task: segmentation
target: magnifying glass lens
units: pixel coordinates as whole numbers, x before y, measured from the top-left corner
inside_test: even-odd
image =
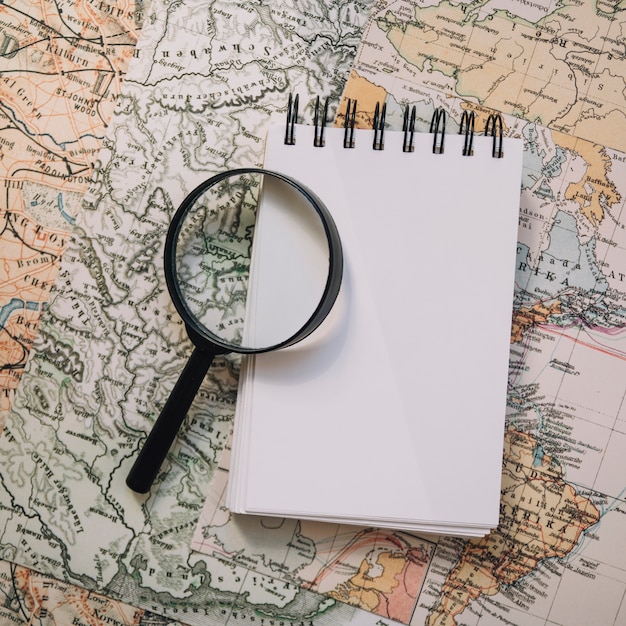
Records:
[[[174,216],[165,241],[165,276],[170,295],[195,347],[188,361],[128,474],[127,485],[139,494],[148,492],[214,357],[228,352],[255,353],[293,345],[313,332],[330,312],[339,291],[343,268],[343,256],[339,235],[329,211],[312,192],[296,181],[275,172],[252,168],[225,172],[205,181],[185,199]]]
[[[240,351],[257,351],[269,349],[286,341],[305,325],[322,298],[329,273],[329,243],[321,220],[303,194],[286,182],[275,177],[253,172],[234,174],[203,191],[190,205],[182,220],[175,240],[174,277],[182,304],[195,325],[194,330],[211,341],[217,340]]]

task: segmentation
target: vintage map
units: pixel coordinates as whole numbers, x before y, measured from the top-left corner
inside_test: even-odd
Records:
[[[301,112],[310,118],[312,97],[330,95],[338,104],[367,14],[367,5],[358,2],[258,4],[208,1],[154,2],[144,15],[142,34],[98,158],[95,181],[78,216],[33,353],[2,436],[4,458],[0,504],[0,557],[60,579],[38,587],[37,576],[24,568],[6,577],[16,621],[32,599],[26,592],[30,580],[38,591],[53,585],[57,602],[69,607],[81,593],[68,582],[126,604],[100,623],[152,622],[145,609],[188,624],[309,624],[336,626],[350,623],[374,626],[379,620],[374,614],[269,576],[250,575],[221,560],[190,552],[190,540],[209,482],[230,429],[239,363],[234,357],[216,361],[200,394],[201,399],[152,496],[141,498],[128,490],[123,482],[145,431],[169,392],[190,349],[162,284],[162,235],[174,207],[199,180],[224,168],[261,163],[265,128],[275,114],[282,122],[289,92],[295,89],[302,98]],[[97,618],[86,603],[84,613],[67,611],[59,618],[73,624]],[[48,605],[33,616],[54,620]],[[273,600],[279,592],[284,599],[278,606]]]
[[[363,77],[376,77],[375,83],[397,94],[401,86],[392,87],[396,80],[427,86],[481,105],[550,127],[550,128],[626,152],[626,88],[624,72],[626,14],[624,3],[619,0],[582,1],[478,0],[471,2],[458,2],[447,0],[391,0],[376,3],[364,35],[364,42],[355,61],[355,70]],[[411,89],[401,96],[412,101]]]
[[[387,2],[374,7],[344,96],[358,101],[357,121],[369,126],[377,102],[386,101],[389,125],[400,128],[405,104],[416,104],[419,129],[426,130],[435,105],[447,109],[452,133],[457,130],[463,109],[476,112],[478,133],[483,129],[489,106],[510,113],[505,119],[506,132],[526,138],[516,281],[511,342],[509,393],[502,484],[501,523],[486,539],[455,545],[444,539],[437,540],[418,595],[404,623],[434,626],[510,624],[623,624],[625,619],[626,563],[623,557],[625,469],[624,359],[626,355],[625,254],[626,154],[614,148],[626,145],[624,117],[624,4],[575,3],[550,6],[528,2],[454,4],[446,2]],[[357,569],[343,555],[351,540],[337,540],[331,531],[308,530],[308,538],[323,556],[330,537],[336,560],[319,558],[313,579],[310,566],[291,572],[313,588],[323,579],[330,594],[351,590],[360,598],[356,603],[391,616],[386,561],[366,549]],[[227,518],[215,493],[205,506],[195,539],[197,548],[208,551],[232,537],[239,521]],[[556,57],[571,66],[570,83],[557,79]],[[610,97],[600,97],[607,85],[598,76],[609,77],[615,86]],[[406,548],[399,543],[393,554],[408,563]],[[557,102],[568,115],[555,116]],[[364,581],[362,571],[375,574]]]
[[[44,1],[36,3],[8,0],[0,4],[0,176],[3,188],[0,240],[0,416],[7,410],[37,330],[41,313],[48,299],[84,193],[87,188],[109,119],[140,30],[145,2],[141,0],[96,3],[85,0]]]
[[[239,362],[231,357],[217,360],[153,494],[143,498],[128,492],[123,483],[143,433],[168,394],[190,349],[164,290],[161,269],[162,236],[173,208],[200,179],[221,168],[261,162],[264,129],[270,119],[283,119],[288,89],[298,90],[306,105],[317,92],[339,98],[368,10],[359,2],[261,4],[196,0],[173,3],[153,0],[134,59],[97,163],[95,182],[79,215],[80,193],[46,196],[57,236],[76,220],[52,300],[0,443],[0,557],[7,559],[0,567],[1,617],[11,623],[76,624],[250,624],[267,626],[526,625],[622,624],[626,619],[625,425],[624,420],[626,260],[623,97],[575,91],[580,117],[553,118],[538,96],[527,121],[521,107],[505,118],[507,130],[526,139],[511,353],[508,429],[504,447],[502,518],[497,532],[475,541],[231,515],[220,505],[229,465],[224,451],[230,429]],[[464,90],[461,73],[439,71],[460,44],[480,58],[480,39],[469,35],[502,20],[496,55],[519,34],[560,26],[565,43],[550,42],[568,63],[592,65],[573,56],[593,58],[600,75],[623,87],[623,62],[602,70],[623,44],[621,3],[600,6],[590,14],[583,3],[545,8],[538,3],[508,1],[476,4],[377,2],[346,93],[359,100],[359,120],[370,121],[375,101],[387,99],[389,126],[400,129],[404,103],[417,104],[419,130],[426,130],[435,105],[447,107],[452,133],[464,108],[474,108],[482,130],[486,106],[506,107]],[[423,60],[410,45],[400,55],[399,28],[418,41],[422,31],[449,51]],[[24,327],[16,329],[9,352],[17,372],[29,345]],[[572,92],[549,80],[550,98],[572,98]],[[5,321],[14,309],[40,312],[43,306],[16,304],[2,309]],[[30,196],[19,204],[36,212],[40,198]],[[497,97],[524,104],[511,87]],[[576,67],[576,85],[592,74]],[[15,239],[9,218],[4,236]],[[576,12],[588,12],[568,29]],[[465,6],[467,21],[453,13]]]
[[[3,184],[0,238],[0,423],[3,423],[60,266],[60,258],[68,243],[118,94],[140,31],[145,3],[140,0],[96,3],[79,0],[60,2],[44,1],[36,3],[14,0],[0,4],[0,176]],[[166,625],[165,619],[117,601],[113,601],[5,561],[0,563],[0,622],[5,623],[30,624],[35,617],[43,624],[70,625],[88,614],[104,623]]]
[[[511,346],[508,409],[502,483],[500,527],[484,539],[467,541],[309,523],[272,525],[266,519],[231,515],[223,504],[229,458],[224,457],[220,473],[213,482],[192,545],[199,550],[258,572],[281,570],[284,579],[406,624],[435,626],[509,624],[621,624],[626,614],[626,562],[621,551],[615,551],[626,529],[624,493],[626,416],[623,405],[626,346],[626,231],[622,222],[626,196],[626,154],[507,116],[507,132],[526,138]],[[359,100],[360,119],[371,119],[375,101],[386,98],[389,123],[399,129],[402,123],[402,108],[392,95],[353,75],[345,95]],[[450,124],[459,124],[461,109],[472,106],[420,86],[421,98],[413,100],[423,131],[436,103],[448,107]],[[477,128],[483,128],[487,112],[477,107]],[[272,545],[272,555],[285,555],[278,564],[266,557]],[[590,605],[589,596],[603,599]]]
[[[176,622],[78,587],[58,581],[29,569],[5,562],[0,562],[0,592],[2,599],[0,606],[0,623],[28,626],[32,624],[62,626],[79,626],[83,624],[90,626],[99,626],[105,624],[116,626],[175,626]]]

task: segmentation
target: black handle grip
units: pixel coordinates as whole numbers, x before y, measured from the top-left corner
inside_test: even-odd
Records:
[[[210,366],[217,351],[202,350],[196,346],[165,405],[141,449],[137,458],[127,477],[126,483],[129,488],[138,493],[147,493],[151,486],[172,444],[198,390]]]

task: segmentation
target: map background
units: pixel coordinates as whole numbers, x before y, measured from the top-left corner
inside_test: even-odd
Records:
[[[624,390],[622,374],[624,349],[624,264],[624,153],[505,115],[506,132],[523,135],[527,141],[521,203],[517,277],[513,319],[508,424],[516,433],[528,433],[532,446],[510,474],[503,473],[503,517],[491,543],[467,543],[465,552],[451,564],[429,600],[426,592],[410,623],[447,624],[550,624],[623,623],[624,562],[613,548],[623,543],[623,472]],[[400,127],[404,105],[416,103],[418,123],[425,127],[434,106],[442,106],[449,114],[453,133],[464,109],[476,111],[480,129],[489,110],[482,106],[498,81],[471,83],[477,95],[462,102],[458,97],[465,72],[440,71],[481,26],[508,33],[522,31],[521,39],[501,37],[506,44],[493,50],[501,70],[512,43],[525,50],[534,25],[561,25],[567,50],[590,43],[571,25],[582,4],[544,6],[537,3],[507,3],[505,12],[498,12],[492,3],[394,2],[375,5],[344,96],[358,100],[357,121],[364,125],[371,124],[375,103],[386,99],[389,123]],[[536,487],[515,494],[515,481],[547,463],[560,470],[568,485],[594,503],[600,523],[585,532],[557,559],[552,551],[550,506]],[[610,146],[623,144],[625,124],[602,124],[597,120],[595,140],[611,129]],[[610,28],[623,33],[624,11],[615,3]],[[424,61],[426,47],[415,42],[423,35],[440,51]],[[476,19],[449,21],[453,13],[481,14],[483,23]],[[490,62],[472,67],[479,74],[489,69]],[[589,28],[607,32],[589,16]],[[542,56],[537,52],[537,63],[551,59],[548,51]],[[455,39],[458,44],[449,49],[443,42]],[[472,46],[461,51],[472,58]],[[408,35],[412,28],[420,33],[417,38]],[[505,444],[505,461],[512,451]],[[497,547],[501,541],[510,556]]]
[[[93,4],[85,1],[32,3],[19,0],[3,2],[0,9],[0,176],[3,182],[2,229],[0,236],[0,420],[3,424],[60,266],[58,258],[68,244],[75,221],[128,64],[132,56],[147,3],[140,0]],[[2,560],[0,564],[0,620],[27,624],[36,618],[38,623],[71,624],[85,614],[100,622],[162,626],[169,620],[66,584]]]
[[[96,158],[140,30],[145,3],[140,0],[94,6],[84,0],[56,3],[48,1],[35,5],[15,0],[0,5],[0,48],[2,52],[0,71],[0,176],[4,190],[0,253],[0,421],[4,419],[38,328],[40,316],[50,295],[60,264],[60,258],[69,241],[71,230],[90,180]]]
[[[471,2],[402,0],[392,0],[374,5],[355,64],[362,71],[377,74],[378,84],[383,85],[397,77],[408,81],[414,87],[423,86],[581,138],[626,152],[626,106],[624,102],[624,3],[614,0],[591,3],[576,0],[569,2],[548,2],[475,0]]]
[[[576,220],[585,221],[580,201],[565,201],[565,191],[587,177],[596,156],[609,152],[613,159],[605,174],[621,191],[613,208],[618,216],[623,210],[624,155],[580,140],[573,151],[565,137],[529,123],[506,117],[507,131],[527,138],[523,182],[515,308],[513,323],[508,422],[514,433],[529,433],[519,449],[508,441],[504,450],[511,469],[503,474],[503,494],[516,491],[520,502],[503,512],[500,533],[493,533],[493,542],[467,542],[466,547],[476,544],[484,579],[481,584],[463,579],[467,595],[462,616],[451,610],[434,622],[433,608],[462,584],[454,576],[455,566],[469,558],[439,537],[430,553],[416,607],[403,622],[413,624],[488,624],[497,623],[530,624],[621,623],[625,588],[621,552],[612,549],[622,541],[623,486],[621,481],[624,423],[624,388],[618,384],[623,366],[623,294],[616,268],[623,267],[624,229],[604,219],[596,232],[577,230]],[[344,554],[368,535],[347,529],[339,540],[340,528],[309,525],[302,533],[319,551],[308,569],[285,563],[288,574],[315,588],[323,578],[325,588],[335,595],[349,587],[353,599],[385,614],[386,606],[364,598],[374,588],[383,599],[391,567],[386,573],[380,560],[376,582],[362,583],[357,571],[373,558],[376,550],[356,552],[357,565],[350,568]],[[192,544],[198,551],[226,553],[233,562],[253,561],[272,544],[277,555],[287,542],[252,522],[228,515],[223,502],[226,476],[214,480]],[[582,534],[575,515],[553,515],[555,501],[546,492],[543,504],[537,505],[542,496],[531,476],[545,466],[546,479],[560,485],[560,497],[573,488],[581,505],[588,498],[597,507],[593,520],[601,519],[600,525]],[[423,100],[415,100],[422,131],[435,103],[447,107],[453,130],[466,103],[422,87]],[[371,119],[375,101],[381,101],[381,89],[353,73],[345,95],[358,99],[361,120]],[[390,93],[386,95],[390,125],[400,126],[403,109]],[[570,529],[555,542],[550,536],[553,525]],[[605,268],[612,290],[604,290],[598,266]],[[539,524],[541,535],[524,526],[526,516]],[[397,559],[409,560],[407,550],[397,546],[392,552]],[[523,555],[529,534],[534,537],[532,557]],[[548,188],[564,197],[557,203],[545,199]],[[558,173],[550,165],[558,152],[564,158]],[[497,538],[504,536],[509,554],[497,550]],[[589,606],[588,595],[590,587],[600,602]],[[378,538],[380,549],[393,541],[395,537]],[[593,315],[581,329],[576,320]],[[606,308],[606,318],[593,314],[602,307]],[[485,111],[478,109],[478,119],[484,121]],[[325,551],[331,543],[334,549],[327,558]]]
[[[519,278],[516,322],[521,338],[513,347],[512,380],[515,384],[515,393],[510,397],[509,418],[517,430],[535,436],[537,455],[551,467],[553,463],[566,471],[567,480],[582,497],[590,498],[603,514],[599,529],[588,531],[565,557],[542,560],[529,573],[508,584],[499,583],[497,595],[478,593],[476,602],[470,602],[457,623],[495,624],[505,621],[521,624],[557,623],[572,624],[574,619],[620,624],[624,589],[623,564],[619,559],[620,551],[616,549],[623,536],[623,485],[619,482],[623,452],[622,388],[615,381],[624,379],[619,373],[621,365],[623,326],[623,294],[620,288],[624,245],[620,218],[623,207],[624,189],[620,186],[612,204],[603,201],[609,217],[594,224],[588,217],[595,215],[586,206],[575,207],[565,197],[565,190],[578,179],[593,178],[588,172],[599,152],[584,142],[572,141],[537,127],[537,141],[533,141],[532,124],[526,129],[529,145],[526,190],[523,196],[521,242],[529,248],[520,251],[520,260],[528,262],[528,267],[542,271],[521,273]],[[232,146],[215,145],[208,155],[197,149],[188,152],[178,149],[182,159],[179,163],[165,162],[156,146],[160,144],[172,151],[176,144],[168,145],[173,133],[154,113],[161,113],[164,120],[177,111],[181,118],[190,119],[194,110],[186,95],[198,96],[200,91],[177,89],[167,72],[180,73],[188,64],[193,72],[199,65],[190,52],[199,49],[187,41],[178,48],[170,44],[176,40],[163,37],[165,23],[184,25],[193,30],[191,16],[200,24],[204,4],[188,3],[162,21],[151,21],[152,30],[146,44],[147,54],[138,62],[137,85],[129,87],[128,96],[118,107],[119,124],[113,136],[117,141],[106,145],[97,185],[87,199],[85,224],[89,224],[89,231],[83,230],[76,246],[65,259],[72,270],[60,278],[58,299],[51,314],[51,328],[63,328],[63,336],[53,333],[43,334],[40,343],[41,355],[48,355],[71,346],[76,349],[66,354],[70,362],[81,364],[81,353],[89,356],[83,360],[93,370],[83,369],[81,375],[86,377],[82,382],[70,384],[61,367],[43,356],[31,365],[33,374],[24,388],[24,399],[12,418],[14,428],[19,425],[19,413],[24,415],[39,402],[34,382],[51,372],[48,391],[52,397],[72,398],[71,405],[80,406],[72,423],[63,425],[66,431],[54,436],[49,427],[59,422],[52,410],[47,418],[37,417],[48,425],[38,443],[47,453],[47,459],[57,459],[49,445],[57,446],[71,440],[73,444],[73,453],[86,459],[94,459],[94,451],[88,441],[82,448],[70,439],[69,430],[106,443],[101,433],[95,429],[93,418],[93,402],[104,404],[105,397],[98,397],[98,385],[84,380],[97,380],[98,368],[102,367],[111,379],[103,388],[107,400],[115,396],[118,381],[129,383],[122,374],[109,374],[121,361],[108,343],[100,352],[86,345],[84,332],[92,332],[104,341],[98,329],[99,323],[110,324],[107,315],[128,321],[131,311],[143,323],[147,314],[129,301],[126,287],[110,279],[108,285],[114,296],[120,296],[115,308],[99,300],[103,276],[93,269],[99,259],[110,262],[112,267],[122,267],[115,276],[119,280],[125,268],[136,269],[156,258],[159,252],[153,240],[147,237],[139,254],[125,265],[116,255],[120,252],[106,239],[117,231],[114,220],[120,216],[127,220],[149,219],[156,223],[148,225],[158,231],[166,223],[164,215],[175,203],[158,184],[151,195],[141,188],[133,189],[128,182],[133,173],[136,181],[147,170],[148,156],[154,156],[155,180],[161,180],[167,171],[180,179],[179,164],[191,155],[201,163],[219,162]],[[184,554],[203,495],[198,485],[207,484],[200,476],[208,466],[214,468],[228,431],[228,400],[228,394],[232,392],[237,366],[236,361],[226,360],[202,390],[211,404],[209,418],[191,422],[189,431],[183,434],[181,450],[172,456],[173,469],[163,481],[159,497],[181,484],[179,477],[183,476],[183,491],[149,511],[150,521],[161,526],[151,535],[180,551],[176,558]],[[247,596],[239,595],[239,612],[233,610],[233,592],[216,595],[213,588],[207,597],[221,599],[225,603],[213,616],[223,622],[252,623],[252,617],[259,617],[259,609],[277,612],[276,581],[285,581],[275,573],[280,570],[281,557],[271,552],[264,552],[264,568],[248,563],[246,567],[241,566],[242,552],[237,568],[222,554],[212,564],[215,572],[231,574],[231,584],[240,574],[250,585],[256,571],[267,574],[251,595],[252,587],[239,587]],[[457,121],[460,103],[450,100],[449,92],[424,88],[417,79],[401,80],[391,72],[376,68],[367,78],[373,84],[358,91],[362,120],[371,119],[371,110],[367,105],[382,96],[389,95],[389,123],[399,128],[402,106],[407,100],[418,103],[421,129],[425,130],[434,105],[446,105]],[[424,623],[434,605],[454,580],[454,564],[463,562],[464,544],[441,538],[429,564],[428,577],[410,623]],[[103,585],[92,579],[99,574],[88,557],[70,571],[61,569],[46,558],[56,561],[57,551],[47,538],[30,551],[20,548],[20,558],[67,579],[77,579],[88,587],[102,589]],[[182,579],[153,575],[140,600],[142,605],[163,612],[194,612],[194,601],[181,601],[179,595],[173,603],[171,593],[180,594]],[[303,606],[318,607],[318,612],[310,619],[316,623],[392,623],[388,619],[363,611],[347,612],[347,605],[324,603],[320,596],[301,594],[300,616]],[[576,274],[575,289],[557,294],[550,286],[545,264],[552,259],[568,259],[573,256],[589,260],[583,267],[589,272]],[[85,484],[94,477],[99,478],[107,475],[103,460],[99,458],[101,466],[93,465],[92,473],[72,484],[73,492],[69,500],[80,518],[88,513],[89,503],[82,501]],[[113,579],[104,589],[116,597],[137,598],[136,591],[122,575]],[[607,152],[612,169],[601,168],[600,172],[617,185],[624,179],[620,152]],[[355,583],[360,558],[371,558],[371,551],[358,554],[347,578],[353,583],[357,606],[364,606],[367,593]],[[131,352],[138,353],[137,329],[123,323],[113,327],[113,332],[131,346]],[[232,58],[234,50],[226,45],[215,65],[217,72],[241,68]],[[121,564],[141,570],[141,561],[131,559],[119,560],[111,555],[103,560],[107,577]],[[140,367],[153,367],[155,345],[143,345],[147,349],[141,364],[126,360],[124,366],[132,373]],[[150,419],[140,396],[130,398],[128,414]],[[179,352],[167,357],[171,368],[170,381],[163,379],[161,395],[173,379],[177,363],[183,360],[183,346]],[[560,145],[571,168],[570,178],[562,177],[567,168],[554,168],[553,156],[558,153]],[[2,501],[18,502],[20,479],[17,475],[10,477],[10,496],[4,495]],[[133,503],[122,502],[126,525],[139,524],[140,517],[133,513]],[[192,146],[197,148],[201,142],[194,133],[202,133],[197,124],[183,125]],[[252,127],[260,129],[268,112],[254,113],[246,104],[245,113],[253,118]],[[142,198],[148,209],[133,216],[128,214],[132,198]],[[166,88],[155,89],[158,104],[146,102],[144,87],[146,83],[152,90],[159,80]],[[556,226],[559,210],[568,210],[575,223],[565,221],[566,228]],[[61,531],[71,536],[71,524],[52,519],[55,535]],[[140,275],[134,277],[142,293],[151,292],[151,280]],[[180,328],[174,328],[171,335],[165,338],[165,344],[177,344],[181,336]],[[589,406],[588,397],[606,399],[600,410]],[[122,444],[119,448],[125,456],[129,439],[115,433],[114,438]],[[315,535],[311,529],[306,529],[309,535],[300,531],[293,536],[305,542]],[[527,298],[538,288],[547,291],[549,298]],[[239,130],[243,117],[227,116],[229,123]],[[412,8],[411,3],[394,3],[398,14]],[[3,537],[3,550],[8,551],[12,543],[10,531]],[[168,307],[161,293],[148,303]],[[276,96],[274,110],[279,113],[284,107],[284,98]],[[191,463],[198,450],[202,450],[206,463]],[[246,125],[247,140],[258,146],[255,134]],[[311,45],[320,44],[315,50],[332,52],[313,36]],[[555,308],[557,297],[567,296],[566,307]],[[265,537],[252,528],[246,541]],[[19,468],[43,478],[31,464]],[[522,132],[524,124],[507,119],[508,124]],[[238,95],[245,92],[246,79],[236,86]],[[164,514],[165,509],[173,504],[176,509],[174,516]],[[299,54],[296,46],[285,52],[286,64],[291,53]],[[143,542],[142,547],[152,559],[152,546]],[[523,572],[522,564],[513,558],[512,567]],[[207,431],[200,424],[208,425],[213,446],[208,445]],[[3,454],[12,453],[14,445],[4,445]],[[336,97],[341,91],[339,78],[333,90]],[[365,67],[356,64],[361,78],[366,75]],[[224,102],[222,107],[232,113],[233,103]],[[68,546],[74,558],[78,548],[70,542]],[[611,359],[609,369],[601,356],[608,354]],[[138,137],[142,139],[146,151],[138,150]],[[298,580],[291,582],[290,592],[295,594]],[[590,604],[584,600],[592,594],[598,601]],[[55,470],[64,475],[70,469],[59,466]],[[197,80],[201,72],[189,77],[188,84]],[[107,371],[106,356],[115,357]],[[555,241],[561,242],[559,250],[549,247]],[[115,420],[109,415],[103,422],[109,425]],[[72,307],[84,305],[83,315]],[[391,57],[378,51],[378,57],[383,60]],[[234,532],[227,523],[221,532]],[[377,587],[367,590],[375,595],[381,592]],[[293,613],[285,619],[298,623]],[[320,607],[333,607],[331,611],[319,611]],[[290,15],[299,25],[297,12]],[[211,3],[218,10],[226,10],[218,4]],[[123,243],[136,246],[137,242],[130,240]],[[381,75],[396,83],[383,82]],[[218,141],[220,133],[210,129]],[[311,88],[308,93],[313,96],[317,89]],[[113,507],[117,512],[119,502],[113,502]],[[145,120],[150,120],[154,125],[145,126]],[[29,530],[36,532],[36,525],[30,525]],[[362,49],[373,46],[366,41]],[[143,387],[153,394],[157,393],[149,387]],[[37,504],[38,510],[45,510],[44,506]],[[91,318],[85,328],[85,317]],[[191,621],[203,619],[196,615]],[[606,283],[607,289],[597,289]],[[202,594],[196,593],[195,602]],[[379,567],[383,561],[374,561]],[[124,472],[120,465],[119,476]],[[380,4],[377,8],[391,6]]]
[[[200,394],[212,404],[200,410],[180,440],[181,448],[170,458],[177,469],[162,484],[162,499],[137,498],[122,485],[137,443],[137,424],[154,418],[190,349],[179,322],[171,322],[174,312],[162,288],[155,289],[155,275],[161,276],[160,239],[175,204],[200,180],[228,164],[259,164],[261,159],[265,126],[273,112],[283,118],[289,90],[298,88],[304,105],[314,95],[334,95],[337,102],[359,39],[366,8],[358,3],[250,8],[247,3],[188,2],[184,4],[153,4],[144,21],[144,37],[134,53],[136,62],[128,76],[98,162],[93,186],[75,231],[29,367],[34,373],[28,401],[14,400],[12,416],[26,405],[41,417],[36,427],[28,417],[19,427],[11,418],[4,435],[11,473],[2,476],[5,487],[15,479],[23,485],[24,477],[44,515],[33,517],[11,496],[1,528],[5,540],[14,530],[27,540],[2,542],[2,557],[27,561],[30,567],[189,623],[249,623],[280,613],[282,620],[300,624],[304,615],[320,624],[375,623],[375,616],[292,586],[288,605],[262,607],[244,598],[273,589],[273,577],[252,578],[248,572],[189,555],[189,536],[202,501],[202,489],[224,444],[233,407],[238,359],[223,359],[216,363]],[[158,372],[140,372],[159,353]],[[16,458],[13,438],[17,431],[25,444]],[[117,335],[121,349],[116,349],[112,336]],[[62,429],[50,428],[49,418]],[[119,415],[119,403],[128,407]]]

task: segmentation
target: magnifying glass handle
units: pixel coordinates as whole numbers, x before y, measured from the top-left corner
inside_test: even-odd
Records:
[[[196,346],[193,352],[144,444],[135,462],[128,475],[126,483],[129,488],[138,493],[147,493],[151,486],[173,442],[197,392],[211,364],[216,353],[212,351],[202,350]]]

